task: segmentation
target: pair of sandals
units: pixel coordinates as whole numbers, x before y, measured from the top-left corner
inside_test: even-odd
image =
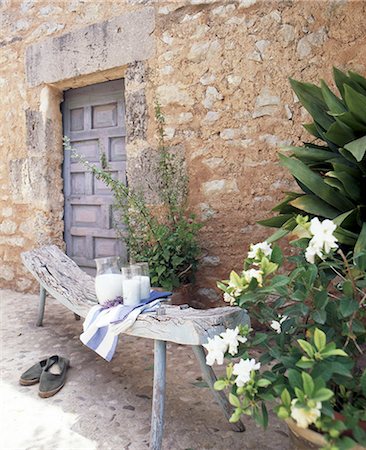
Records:
[[[23,373],[20,378],[19,383],[24,386],[28,386],[33,385],[39,382],[39,396],[43,398],[47,398],[54,395],[63,387],[65,383],[67,370],[70,366],[70,361],[66,358],[61,357],[57,355],[54,355],[46,359],[40,361]]]

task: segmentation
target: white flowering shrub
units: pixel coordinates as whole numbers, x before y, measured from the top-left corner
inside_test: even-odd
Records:
[[[226,376],[218,380],[215,385],[217,390],[230,389],[229,400],[235,409],[230,421],[237,422],[242,414],[251,415],[260,425],[267,426],[268,419],[267,402],[278,402],[275,411],[281,419],[292,420],[301,428],[310,428],[324,434],[328,443],[326,448],[334,450],[346,450],[358,444],[366,446],[366,433],[361,422],[366,420],[366,372],[364,355],[366,351],[366,277],[364,263],[366,252],[366,232],[361,234],[355,248],[356,253],[344,254],[335,235],[337,225],[330,220],[298,216],[293,233],[296,240],[291,243],[298,249],[293,255],[285,258],[280,248],[267,241],[251,245],[241,272],[232,271],[228,280],[217,282],[226,302],[247,309],[251,317],[267,327],[267,332],[256,332],[247,326],[239,326],[211,338],[205,346],[209,365],[227,363]],[[292,266],[292,270],[284,275],[283,260]],[[342,414],[343,420],[338,419],[336,413]]]

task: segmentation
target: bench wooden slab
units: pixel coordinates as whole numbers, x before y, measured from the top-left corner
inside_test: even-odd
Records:
[[[154,372],[152,418],[150,442],[150,448],[157,450],[161,448],[164,420],[166,367],[166,341],[191,346],[199,362],[204,377],[228,420],[232,413],[232,408],[223,392],[214,390],[212,385],[216,382],[216,377],[211,367],[206,365],[205,354],[202,344],[207,342],[208,338],[220,333],[227,328],[234,328],[240,324],[250,324],[249,318],[245,311],[239,308],[230,307],[214,308],[206,310],[198,310],[191,308],[182,309],[178,306],[167,305],[162,307],[160,311],[140,315],[133,326],[124,333],[135,336],[154,340]],[[97,303],[94,285],[94,278],[84,272],[67,256],[56,245],[50,245],[27,252],[22,253],[22,260],[25,266],[40,284],[40,301],[37,326],[41,326],[43,322],[46,294],[47,292],[69,309],[78,317],[86,317],[89,309]],[[231,426],[237,431],[245,431],[244,426],[241,421]]]

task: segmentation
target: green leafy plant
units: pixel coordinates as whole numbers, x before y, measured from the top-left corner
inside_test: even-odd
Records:
[[[272,210],[280,214],[275,217],[261,221],[263,225],[281,229],[268,240],[274,240],[287,234],[296,226],[295,217],[301,213],[332,219],[337,225],[337,238],[348,249],[353,249],[366,218],[366,79],[360,75],[351,71],[346,74],[334,67],[334,81],[341,96],[337,96],[322,79],[319,86],[290,79],[291,85],[301,103],[313,118],[313,122],[303,126],[313,137],[312,142],[305,142],[302,147],[285,147],[289,155],[280,154],[280,163],[289,170],[303,192],[288,192],[285,199]]]
[[[281,267],[285,258],[279,246],[264,242],[251,246],[241,272],[232,271],[228,280],[218,282],[218,286],[224,293],[224,300],[248,310],[249,314],[259,322],[267,326],[267,332],[253,331],[246,326],[228,330],[209,340],[205,346],[208,351],[206,362],[212,365],[214,361],[222,364],[224,355],[232,361],[227,365],[226,376],[216,381],[215,388],[219,390],[230,388],[229,400],[235,409],[231,419],[234,423],[243,414],[252,416],[258,424],[266,427],[268,422],[267,404],[277,402],[275,410],[279,418],[293,421],[301,428],[310,428],[323,434],[326,439],[325,448],[335,450],[350,449],[357,444],[366,445],[366,433],[360,422],[366,420],[366,365],[364,359],[366,348],[366,273],[359,260],[355,260],[351,252],[345,255],[339,246],[336,236],[337,227],[332,221],[298,216],[293,234],[296,238],[292,243],[298,250],[296,254],[287,258],[294,268],[285,276]],[[261,355],[258,362],[250,355],[254,352]],[[231,358],[239,358],[239,362],[233,363]],[[342,414],[344,420],[339,420],[337,413]],[[363,242],[363,231],[358,240]]]
[[[158,127],[158,139],[157,161],[153,168],[152,178],[158,181],[154,191],[157,198],[157,204],[153,205],[149,203],[144,192],[138,187],[128,187],[122,182],[114,178],[109,170],[104,156],[99,167],[90,163],[73,149],[68,138],[64,137],[64,146],[98,178],[104,182],[112,191],[114,198],[114,204],[115,226],[120,237],[126,242],[131,261],[148,261],[149,265],[152,284],[169,290],[194,281],[194,275],[197,269],[200,252],[198,241],[198,232],[201,226],[196,220],[194,215],[187,213],[188,178],[186,174],[184,157],[166,146],[164,140],[164,132],[165,120],[158,103],[156,103],[155,114]]]
[[[275,410],[279,418],[292,421],[300,428],[310,428],[322,434],[326,440],[323,448],[334,450],[352,449],[357,444],[366,446],[366,432],[361,421],[366,421],[366,273],[361,261],[354,258],[352,252],[344,254],[336,237],[337,226],[331,221],[299,216],[295,219],[296,226],[292,234],[295,238],[292,243],[298,250],[294,256],[286,257],[292,264],[293,269],[285,275],[281,267],[285,258],[279,246],[264,242],[252,245],[241,272],[232,271],[228,280],[218,282],[218,286],[224,293],[224,300],[248,310],[250,316],[267,327],[267,332],[250,330],[247,326],[230,329],[211,339],[205,345],[208,351],[207,364],[222,363],[224,354],[229,361],[225,375],[214,384],[217,390],[230,389],[229,400],[235,409],[231,419],[234,423],[243,414],[251,416],[265,428],[268,422],[267,404],[277,403]],[[358,239],[358,243],[365,252],[364,238],[366,231],[362,231]],[[258,363],[252,354],[260,355]],[[233,363],[233,358],[239,358],[238,362]]]

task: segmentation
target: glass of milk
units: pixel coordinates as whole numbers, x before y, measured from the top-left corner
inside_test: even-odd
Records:
[[[136,265],[131,265],[129,266],[122,267],[122,271],[123,299],[123,304],[131,306],[139,304],[141,299],[141,285],[140,281],[141,275],[141,268]]]
[[[95,288],[98,301],[102,305],[107,302],[123,296],[122,277],[119,266],[119,258],[115,256],[107,257],[95,259],[97,270],[95,281]]]
[[[141,273],[140,280],[141,288],[140,286],[141,292],[141,301],[147,300],[149,298],[151,289],[150,281],[150,277],[149,266],[147,262],[142,262],[134,264],[140,267],[141,267]]]

